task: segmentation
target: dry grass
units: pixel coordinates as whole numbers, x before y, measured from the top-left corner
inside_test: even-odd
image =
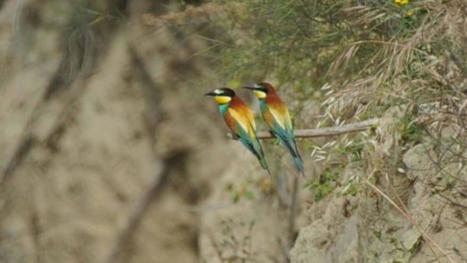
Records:
[[[440,263],[442,262],[440,257],[436,251],[437,249],[443,256],[443,257],[447,258],[450,263],[458,263],[450,256],[449,256],[447,252],[437,243],[421,228],[402,201],[398,198],[397,202],[392,199],[385,193],[379,188],[373,184],[368,180],[366,180],[366,184],[372,188],[400,212],[417,230],[422,236],[424,240],[428,242],[431,250],[437,259]],[[386,173],[386,178],[389,184],[390,182]],[[391,189],[395,192],[393,188]]]

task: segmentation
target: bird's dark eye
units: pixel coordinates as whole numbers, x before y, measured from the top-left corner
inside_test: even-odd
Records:
[[[255,83],[253,87],[256,89],[263,91],[265,89],[264,86],[260,85],[262,84],[257,83],[256,84]]]
[[[255,84],[255,87],[260,90],[264,92],[264,93],[268,93],[268,91],[263,85],[258,83],[259,84]]]

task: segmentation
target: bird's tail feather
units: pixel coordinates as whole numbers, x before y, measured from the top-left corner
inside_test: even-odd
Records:
[[[260,163],[262,168],[266,170],[269,175],[271,175],[271,173],[269,169],[267,161],[264,157],[263,155],[263,157],[259,159]]]
[[[260,142],[258,141],[260,140],[256,140],[254,144],[255,151],[258,159],[261,165],[261,167],[267,171],[270,176],[271,174],[267,161],[265,157],[265,155]]]
[[[303,177],[304,175],[304,167],[303,162],[300,156],[301,155],[296,155],[298,156],[293,156],[293,160],[296,167],[299,172]]]
[[[304,175],[304,166],[303,161],[296,145],[296,143],[294,139],[285,139],[283,140],[284,144],[289,151],[292,156],[294,164],[301,175]]]
[[[256,138],[252,139],[249,138],[247,139],[240,137],[240,141],[256,156],[260,163],[261,167],[267,171],[269,175],[271,175],[266,158],[265,157],[261,144]]]

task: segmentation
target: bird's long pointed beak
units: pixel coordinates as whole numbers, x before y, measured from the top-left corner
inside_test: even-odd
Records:
[[[257,87],[253,84],[254,85],[243,86],[242,88],[251,90],[255,90],[259,88]]]
[[[217,95],[214,91],[210,91],[210,92],[203,94],[206,96],[216,96]]]

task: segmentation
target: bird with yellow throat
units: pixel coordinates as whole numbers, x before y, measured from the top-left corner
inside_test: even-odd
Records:
[[[213,96],[218,105],[218,108],[226,123],[230,129],[234,138],[239,140],[248,150],[254,154],[259,161],[262,168],[266,170],[270,175],[270,171],[260,142],[257,136],[255,120],[252,112],[248,106],[238,97],[232,89],[225,87],[216,89],[204,94],[208,96]]]
[[[269,127],[272,134],[280,141],[282,145],[286,147],[292,156],[295,166],[301,175],[304,175],[304,168],[303,161],[296,144],[294,130],[289,112],[287,107],[271,84],[266,82],[261,82],[256,84],[243,87],[253,91],[259,101],[260,110],[263,118]]]

